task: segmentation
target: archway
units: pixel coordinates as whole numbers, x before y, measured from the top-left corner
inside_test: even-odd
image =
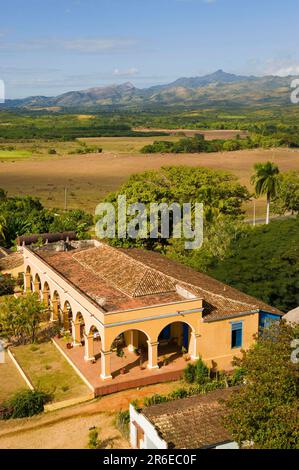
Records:
[[[102,347],[100,334],[98,329],[94,326],[91,326],[91,327],[88,332],[84,332],[84,341],[85,351],[84,358],[86,361],[90,361],[95,362],[101,357],[101,351]]]
[[[40,278],[38,274],[36,274],[34,280],[34,292],[38,293],[40,296],[41,288],[41,282]]]
[[[32,277],[31,270],[30,266],[27,266],[25,273],[25,283],[24,287],[26,292],[32,292],[32,281],[33,281]]]
[[[62,320],[60,312],[61,310],[61,304],[59,295],[57,291],[54,291],[52,298],[52,321],[60,321],[62,324]]]
[[[71,322],[72,328],[72,334],[74,345],[80,345],[82,342],[84,338],[84,332],[85,322],[81,312],[77,312],[75,319],[75,320]]]
[[[166,365],[184,354],[188,354],[190,351],[190,346],[191,334],[192,330],[190,326],[185,322],[179,321],[178,321],[167,324],[161,331],[158,337],[158,359],[161,365]]]
[[[67,301],[65,301],[62,314],[63,316],[63,327],[65,331],[70,331],[68,332],[72,333],[72,322],[73,314],[71,306],[69,302]]]
[[[113,341],[111,345],[111,352],[110,356],[111,360],[111,369],[113,377],[123,374],[130,374],[134,368],[146,369],[148,358],[148,349],[149,337],[142,330],[130,329],[119,334]],[[105,363],[106,372],[109,369]],[[103,360],[102,362],[102,369],[103,367]],[[106,359],[109,360],[108,356]]]
[[[42,292],[43,296],[43,300],[44,304],[48,307],[50,307],[50,291],[49,284],[46,282],[45,281]]]

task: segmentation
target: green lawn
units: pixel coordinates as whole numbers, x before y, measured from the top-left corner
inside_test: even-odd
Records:
[[[0,160],[3,159],[7,160],[8,159],[19,159],[28,158],[32,156],[32,152],[31,152],[27,150],[1,150],[0,148]]]
[[[5,353],[5,362],[0,364],[0,404],[10,398],[13,394],[22,389],[26,389],[28,388],[25,382],[16,368],[12,361],[9,357],[7,353]]]
[[[77,397],[81,395],[86,395],[90,392],[88,388],[52,343],[41,343],[43,344],[19,346],[11,349],[16,358],[35,388],[38,388],[53,395],[53,401],[62,401]]]

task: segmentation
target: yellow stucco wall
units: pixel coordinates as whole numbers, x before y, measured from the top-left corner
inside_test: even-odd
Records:
[[[234,356],[240,356],[241,349],[247,350],[254,342],[254,335],[258,333],[259,315],[257,312],[246,316],[234,318],[208,323],[202,323],[200,327],[199,352],[205,362],[211,367],[216,366],[218,370],[227,370],[232,369],[232,361]],[[239,322],[243,320],[243,335],[242,348],[235,348],[231,349],[231,322]]]

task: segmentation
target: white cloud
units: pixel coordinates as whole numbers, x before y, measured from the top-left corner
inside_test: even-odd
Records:
[[[291,65],[293,66],[283,67],[275,71],[273,74],[279,76],[284,77],[292,75],[299,75],[299,65]]]
[[[125,70],[120,70],[119,68],[115,68],[113,72],[114,77],[115,76],[122,77],[130,77],[138,75],[139,71],[137,68],[133,67]]]

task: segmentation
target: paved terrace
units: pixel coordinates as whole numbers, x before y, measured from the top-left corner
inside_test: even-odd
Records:
[[[88,362],[84,360],[84,346],[77,346],[67,350],[66,340],[55,338],[54,342],[67,357],[69,362],[80,372],[94,389],[96,396],[104,395],[135,387],[148,385],[180,379],[187,364],[184,358],[172,348],[166,346],[160,348],[159,365],[159,369],[147,369],[148,361],[146,355],[140,367],[140,357],[124,348],[125,357],[119,358],[114,351],[111,356],[111,363],[112,379],[104,381],[100,376],[101,370],[101,362],[100,357],[101,341],[94,340],[95,363]],[[166,357],[170,360],[168,365],[163,365],[163,359]],[[126,372],[123,376],[120,372],[122,368],[126,368]]]

